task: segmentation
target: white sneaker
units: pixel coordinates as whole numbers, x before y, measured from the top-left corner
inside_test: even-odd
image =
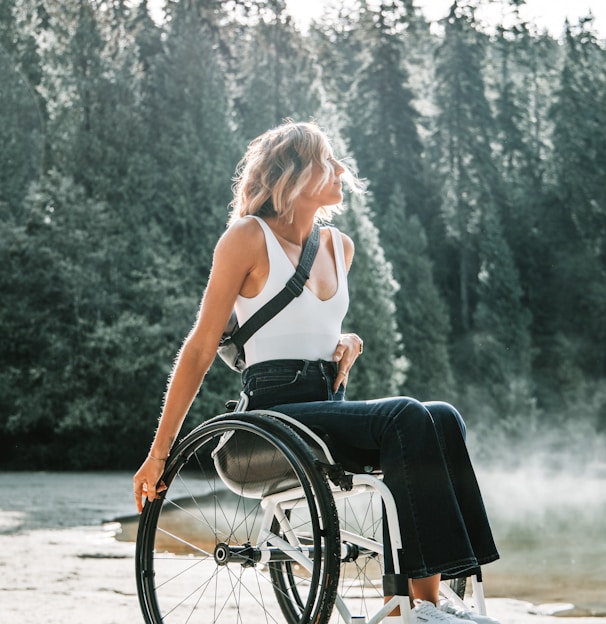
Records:
[[[427,601],[415,600],[414,602],[415,606],[412,610],[412,622],[415,624],[461,624],[461,621],[457,617],[450,615],[443,611],[438,609],[432,602]]]
[[[488,616],[479,614],[470,610],[456,606],[448,601],[442,601],[437,607],[437,609],[444,613],[459,619],[477,623],[478,624],[500,624],[497,620]],[[458,624],[463,624],[460,620]]]

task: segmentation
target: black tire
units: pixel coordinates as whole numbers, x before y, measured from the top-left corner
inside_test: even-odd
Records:
[[[329,486],[310,452],[296,433],[273,417],[256,412],[222,415],[205,422],[180,442],[171,454],[162,478],[168,487],[162,498],[145,505],[140,521],[136,549],[137,583],[139,601],[146,623],[203,624],[231,624],[250,621],[282,622],[285,608],[295,624],[328,622],[334,603],[339,571],[338,519]],[[277,564],[288,565],[290,584],[295,587],[298,598],[297,615],[290,609],[290,598],[283,595],[284,588],[275,585],[272,569]],[[261,526],[268,530],[259,536]]]
[[[457,594],[459,598],[463,599],[465,595],[467,584],[467,577],[462,577],[460,578],[456,578],[449,581],[450,588]]]

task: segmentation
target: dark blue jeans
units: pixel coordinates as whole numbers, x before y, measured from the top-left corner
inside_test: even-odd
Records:
[[[422,403],[406,396],[364,401],[346,401],[342,387],[336,394],[331,391],[337,365],[330,362],[313,362],[293,360],[276,360],[253,365],[242,373],[243,388],[249,398],[249,409],[273,409],[295,418],[312,429],[327,433],[346,456],[357,457],[362,453],[365,460],[379,465],[397,506],[403,541],[404,571],[412,578],[421,578],[437,574],[453,575],[498,559],[499,555],[495,546],[481,495],[465,444],[465,430],[462,418],[454,407],[444,402]],[[389,549],[385,547],[385,565],[388,572],[393,570]]]

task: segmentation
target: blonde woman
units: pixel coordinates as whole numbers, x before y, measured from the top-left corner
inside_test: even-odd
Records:
[[[362,340],[355,334],[341,334],[341,326],[349,303],[347,276],[354,254],[353,240],[333,227],[322,227],[318,252],[303,292],[251,337],[245,346],[247,368],[242,375],[243,391],[249,396],[249,409],[272,409],[289,415],[314,428],[321,428],[352,453],[374,453],[394,497],[403,529],[404,570],[412,580],[415,620],[429,624],[468,621],[489,624],[496,620],[438,603],[438,589],[441,573],[455,574],[495,560],[498,556],[465,444],[463,420],[453,406],[441,402],[422,403],[406,396],[368,401],[349,401],[344,398],[350,370],[362,351]],[[288,122],[261,135],[250,144],[240,166],[236,180],[230,225],[215,247],[212,269],[196,322],[183,344],[171,375],[161,418],[148,456],[134,477],[134,492],[139,512],[143,497],[153,501],[165,487],[160,480],[168,454],[217,351],[219,340],[234,307],[241,325],[280,290],[295,271],[304,244],[317,218],[328,220],[341,205],[343,180],[356,189],[356,180],[343,163],[336,159],[327,137],[316,124]],[[386,555],[386,570],[393,566]]]

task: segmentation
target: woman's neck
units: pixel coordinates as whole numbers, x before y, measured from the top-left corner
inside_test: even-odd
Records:
[[[278,217],[270,217],[265,219],[272,229],[275,234],[286,241],[294,245],[302,246],[309,236],[314,224],[314,214],[309,214],[295,213],[294,217],[292,222],[288,222]]]

